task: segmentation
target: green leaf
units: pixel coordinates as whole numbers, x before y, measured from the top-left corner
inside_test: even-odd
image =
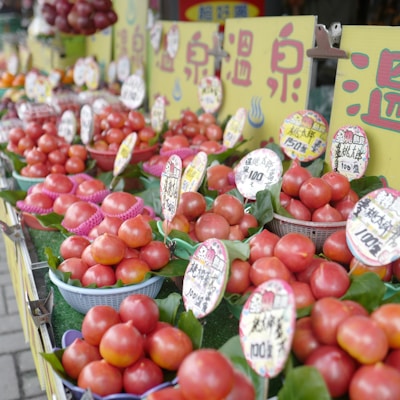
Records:
[[[249,258],[250,254],[250,247],[249,243],[241,242],[243,241],[233,240],[221,240],[221,241],[225,246],[227,250],[230,262],[235,259],[247,260]]]
[[[174,259],[170,261],[164,266],[164,267],[157,271],[152,271],[151,274],[154,275],[168,277],[175,277],[184,276],[189,261],[185,259]]]
[[[393,283],[385,282],[385,287],[386,289],[384,297],[382,304],[391,303],[400,303],[400,285],[395,283]]]
[[[161,299],[157,299],[159,298],[154,299],[158,306],[160,314],[159,320],[170,323],[171,325],[175,325],[175,322],[178,310],[180,306],[182,297],[179,293],[174,292],[169,294],[167,298]]]
[[[257,192],[256,197],[256,202],[252,203],[249,210],[252,215],[256,218],[260,226],[263,226],[272,220],[274,211],[273,205],[272,194],[270,190],[267,189]]]
[[[65,349],[58,349],[51,353],[48,353],[40,352],[40,355],[50,364],[53,369],[61,378],[66,380],[71,381],[71,379],[66,373],[63,366],[62,365],[61,359]]]
[[[250,294],[250,293],[243,295],[232,293],[224,293],[224,298],[229,309],[232,314],[239,320],[240,318],[241,312],[246,301]]]
[[[385,285],[382,281],[378,276],[378,275],[372,272],[368,272],[358,276],[350,276],[351,280],[351,284],[347,292],[341,299],[344,300],[344,299],[353,300],[361,304],[370,312],[371,312],[380,305],[384,296],[386,289]]]
[[[10,151],[5,148],[2,148],[1,150],[8,158],[12,164],[13,165],[13,169],[18,173],[20,173],[21,169],[28,164],[25,163],[27,162],[22,161],[21,157],[15,153]]]
[[[144,202],[144,204],[153,208],[156,215],[160,217],[161,215],[162,217],[162,212],[160,196],[160,190],[159,186],[150,186],[149,188],[143,191],[136,194],[138,196],[142,198]]]
[[[55,271],[60,263],[61,263],[61,257],[58,257],[55,255],[50,247],[45,247],[44,249],[44,253],[46,257],[47,262],[50,268]]]
[[[178,322],[177,327],[183,331],[188,334],[192,341],[194,349],[198,349],[202,347],[203,333],[203,328],[202,324],[198,321],[191,310],[180,313]]]
[[[279,158],[282,162],[285,160],[285,156],[280,146],[277,144],[273,142],[270,142],[264,147],[274,151],[278,156]]]
[[[330,394],[320,372],[315,367],[307,366],[302,366],[291,369],[286,376],[284,385],[278,394],[278,400],[308,400],[312,399],[325,400],[331,400]]]
[[[51,227],[56,228],[62,232],[67,233],[69,232],[61,225],[63,218],[63,216],[61,215],[53,212],[51,213],[42,215],[38,214],[35,214],[36,219],[44,226],[47,227]]]
[[[383,183],[381,179],[379,177],[375,176],[365,176],[357,179],[353,179],[350,183],[351,189],[353,189],[358,195],[361,198],[368,194],[369,193],[375,190],[383,187]]]
[[[27,194],[27,192],[26,191],[18,190],[1,190],[0,193],[0,197],[10,204],[14,207],[16,207],[16,203],[20,200],[24,200]]]
[[[324,164],[325,166],[323,159],[319,158],[318,158],[309,164],[305,167],[314,177],[321,177],[323,173],[324,169]]]

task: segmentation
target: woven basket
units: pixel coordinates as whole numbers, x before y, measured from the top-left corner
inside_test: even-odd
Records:
[[[334,222],[329,223],[323,222],[314,222],[298,220],[282,216],[274,213],[274,217],[267,225],[267,229],[281,237],[288,233],[294,232],[296,233],[300,233],[310,238],[315,244],[317,253],[321,252],[325,240],[333,233],[341,229],[345,229],[346,225],[346,221]]]
[[[49,268],[49,278],[58,288],[65,301],[73,308],[77,311],[85,315],[89,309],[96,305],[109,305],[118,310],[122,300],[129,295],[138,293],[139,294],[144,294],[150,297],[155,298],[158,294],[162,286],[164,278],[157,276],[150,278],[142,283],[115,288],[86,288],[70,285],[61,281],[53,271]]]

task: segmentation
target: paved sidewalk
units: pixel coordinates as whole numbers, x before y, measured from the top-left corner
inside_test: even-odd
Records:
[[[47,400],[46,392],[41,389],[31,352],[29,345],[25,340],[20,318],[8,268],[5,251],[3,234],[1,232],[0,237],[0,341],[0,377],[1,389],[0,400]]]

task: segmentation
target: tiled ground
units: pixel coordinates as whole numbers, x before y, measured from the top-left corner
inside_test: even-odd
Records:
[[[29,344],[25,341],[20,318],[9,273],[6,257],[3,234],[0,232],[0,338],[0,379],[1,387],[0,400],[43,400],[47,399],[46,393],[41,388],[38,379]]]

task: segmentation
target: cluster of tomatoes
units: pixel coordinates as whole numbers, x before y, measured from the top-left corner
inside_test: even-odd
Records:
[[[298,162],[294,161],[290,168],[283,174],[280,200],[283,207],[296,219],[307,221],[320,222],[334,222],[345,221],[356,203],[359,199],[357,194],[351,189],[349,180],[343,175],[337,172],[331,171],[326,173],[320,177],[313,177],[309,170],[301,166]]]
[[[103,108],[100,112],[95,114],[94,123],[94,132],[92,142],[90,146],[97,151],[117,152],[121,143],[130,133],[137,132],[137,139],[135,148],[139,150],[147,149],[153,145],[152,140],[156,139],[156,133],[152,127],[147,123],[143,114],[137,110],[127,110],[123,108],[110,105]]]
[[[400,305],[395,303],[384,304],[369,313],[360,303],[349,300],[341,300],[335,297],[323,297],[314,303],[310,316],[297,319],[292,348],[293,352],[298,359],[306,365],[315,367],[321,373],[328,388],[330,395],[335,398],[348,394],[351,399],[384,398],[390,399],[399,398],[400,394]]]
[[[196,398],[219,399],[223,398],[234,400],[255,398],[255,391],[250,380],[241,372],[235,369],[229,360],[221,353],[213,349],[204,349],[194,350],[191,338],[182,330],[166,322],[161,321],[157,303],[151,298],[142,294],[131,294],[122,300],[118,310],[106,305],[93,306],[83,318],[81,332],[83,337],[74,339],[64,350],[61,361],[66,374],[77,382],[78,387],[85,389],[90,388],[93,393],[104,396],[123,392],[140,396],[150,392],[146,398],[155,400],[166,398],[170,398],[186,400]],[[157,388],[164,380],[164,371],[175,372],[179,381],[179,386],[169,386],[165,389]]]
[[[243,240],[249,236],[249,228],[258,228],[258,220],[251,214],[245,212],[244,204],[239,199],[232,195],[227,193],[222,193],[213,200],[212,205],[208,208],[206,199],[200,192],[183,192],[180,197],[177,211],[173,219],[169,222],[163,221],[163,231],[168,234],[173,229],[188,233],[193,240],[197,242],[202,242],[210,238],[215,238],[223,240]]]
[[[70,144],[62,137],[57,135],[57,125],[55,121],[49,121],[42,123],[34,121],[30,121],[23,127],[14,127],[9,130],[9,141],[6,149],[25,158],[26,164],[21,170],[20,175],[28,177],[45,177],[50,173],[76,174],[82,172],[86,169],[87,151],[84,145],[76,144]]]

